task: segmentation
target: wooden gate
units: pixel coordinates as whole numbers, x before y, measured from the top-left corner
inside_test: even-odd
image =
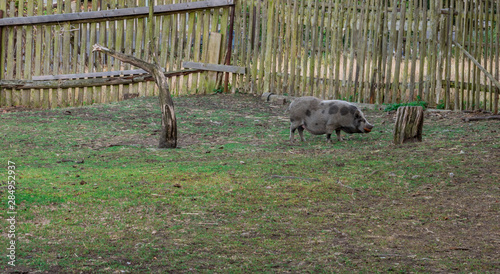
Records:
[[[150,77],[143,71],[135,69],[112,58],[92,52],[92,46],[97,43],[145,60],[151,57],[149,43],[152,39],[148,33],[148,1],[128,0],[54,0],[25,0],[21,1],[0,1],[0,10],[5,11],[0,22],[1,35],[0,68],[0,106],[21,105],[44,108],[109,102],[121,100],[125,97],[155,95],[157,91]],[[171,92],[175,95],[210,92],[221,85],[222,73],[204,72],[204,70],[218,70],[209,64],[224,64],[229,51],[230,13],[234,6],[233,0],[188,1],[158,0],[155,5],[154,16],[155,23],[154,40],[157,44],[155,56],[170,77]],[[225,67],[219,70],[226,71]]]

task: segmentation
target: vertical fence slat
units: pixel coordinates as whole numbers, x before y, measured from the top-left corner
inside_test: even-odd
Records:
[[[411,28],[413,31],[411,39],[411,53],[410,51],[411,57],[411,64],[410,79],[409,94],[408,101],[415,101],[415,93],[416,83],[415,83],[417,68],[416,70],[417,65],[418,43],[418,36],[422,34],[418,29],[420,24],[421,8],[419,0],[414,0],[415,14],[413,18],[412,26]],[[413,30],[417,30],[416,32]]]
[[[383,49],[388,51],[387,55],[386,68],[387,72],[385,73],[386,77],[385,90],[384,103],[390,103],[392,98],[391,94],[392,72],[392,66],[395,46],[394,44],[396,40],[397,34],[396,30],[397,16],[397,1],[393,0],[391,7],[392,9],[390,19],[389,43],[387,49]]]
[[[347,100],[351,101],[355,100],[355,93],[353,86],[354,86],[353,81],[353,75],[355,72],[356,67],[355,64],[355,47],[354,43],[358,21],[357,1],[353,1],[349,7],[348,12],[350,14],[350,18],[348,27],[350,31],[348,36],[349,42],[348,46],[349,52],[349,65],[348,72],[347,89],[346,87],[347,94],[350,94],[350,96],[346,96]]]
[[[326,58],[327,54],[324,49],[324,44],[326,43],[325,30],[325,22],[328,18],[327,19],[326,5],[326,1],[322,1],[321,6],[321,10],[319,14],[319,34],[316,39],[318,39],[317,52],[316,56],[317,62],[315,76],[318,78],[313,89],[318,97],[326,98],[326,92],[325,94],[326,87],[325,70],[328,69],[324,67],[323,61]],[[318,11],[320,9],[319,2],[317,7]]]
[[[282,66],[283,75],[282,79],[282,83],[280,93],[285,94],[289,94],[289,81],[291,73],[290,69],[291,43],[290,38],[291,40],[292,22],[292,7],[291,9],[292,1],[290,0],[286,0],[286,2],[283,1],[282,7],[282,11],[285,15],[281,22],[280,28],[284,34],[284,38],[282,41],[282,49],[283,53]]]
[[[485,51],[485,68],[487,71],[489,67],[492,72],[493,65],[492,67],[492,43],[493,37],[492,37],[494,33],[492,28],[491,28],[493,24],[491,15],[493,12],[492,8],[492,4],[490,1],[486,1],[485,9],[486,9],[485,16],[486,14],[485,22],[486,26],[485,27],[485,44],[486,42]],[[486,89],[484,96],[485,109],[492,110],[493,108],[493,90],[492,81],[487,78],[485,83]]]
[[[193,60],[196,62],[200,62],[200,53],[202,40],[203,22],[203,12],[196,12],[193,16],[197,17],[196,18],[196,22],[194,40],[194,49]],[[199,92],[198,89],[198,79],[200,74],[198,73],[197,73],[192,75],[192,79],[193,87],[196,89],[191,92],[197,93]]]
[[[312,19],[311,23],[310,38],[308,40],[306,36],[306,41],[310,41],[310,45],[308,57],[308,78],[306,78],[307,93],[314,96],[318,96],[314,88],[315,74],[316,56],[318,40],[317,38],[318,32],[318,12],[319,14],[318,6],[319,0],[314,0],[314,5],[311,1],[312,7],[312,17],[308,17],[309,20]]]
[[[467,42],[466,44],[464,40],[464,44],[467,46],[467,50],[471,53],[473,48],[473,45],[472,38],[474,18],[476,13],[474,11],[475,8],[472,1],[469,1],[469,5],[468,6],[471,13],[468,17],[468,29]],[[470,87],[467,87],[465,96],[466,104],[465,108],[469,110],[472,106],[472,91]],[[472,78],[471,73],[471,60],[467,58],[467,83],[471,83]]]
[[[308,72],[309,50],[309,39],[311,26],[310,21],[311,23],[311,18],[312,0],[308,0],[307,5],[301,1],[301,8],[303,8],[302,13],[303,22],[304,26],[303,31],[304,36],[301,35],[299,38],[299,42],[302,47],[301,50],[301,60],[302,64],[300,69],[301,71],[300,75],[301,77],[299,87],[301,91],[302,96],[309,95],[313,95],[309,93],[307,82]]]
[[[281,93],[283,88],[283,77],[285,73],[283,69],[283,56],[285,55],[283,51],[283,38],[285,37],[284,30],[283,21],[285,17],[286,12],[284,8],[285,2],[284,0],[279,0],[275,3],[274,18],[274,29],[275,45],[272,49],[272,62],[273,62],[272,66],[273,70],[271,82],[272,84],[270,88],[273,92]]]
[[[494,38],[495,34],[495,26],[494,24],[495,20],[494,16],[495,12],[495,2],[493,1],[489,7],[487,23],[488,21],[490,26],[488,34],[489,37],[491,34],[489,47],[490,59],[489,61],[490,65],[490,70],[492,75],[496,75],[494,73],[494,59],[495,51],[494,53],[495,46],[495,42]],[[489,109],[494,112],[494,90],[495,88],[492,82],[493,81],[489,81],[490,85],[489,86],[489,100],[490,104],[489,105]],[[497,13],[500,12],[497,9]]]
[[[406,11],[405,2],[400,4],[401,13],[400,14],[400,20],[399,29],[397,33],[396,60],[394,78],[392,86],[392,102],[397,103],[395,102],[400,102],[401,98],[400,89],[400,76],[401,72],[400,70],[402,58],[403,42],[404,30],[406,22]]]
[[[453,22],[454,4],[454,0],[448,0],[449,13],[446,19],[445,33],[446,37],[445,42],[446,64],[445,69],[445,96],[444,100],[446,109],[450,109],[451,94],[450,90],[451,82],[451,57],[452,41],[454,33],[453,30]]]
[[[323,61],[326,67],[322,76],[324,78],[324,82],[322,87],[323,93],[323,98],[328,99],[332,99],[333,97],[333,69],[333,60],[334,50],[333,45],[334,41],[332,39],[334,35],[334,29],[332,21],[334,20],[333,16],[334,10],[333,1],[329,1],[326,9],[328,10],[327,15],[325,19],[324,25],[325,41],[323,46],[324,54]]]
[[[192,59],[191,54],[191,48],[194,42],[193,41],[193,35],[195,20],[195,14],[192,12],[187,14],[187,23],[186,44],[183,58],[179,61],[187,60],[191,60]],[[192,78],[188,75],[184,76],[183,75],[184,90],[186,94],[191,94],[190,87],[191,89],[190,78]],[[182,63],[179,69],[182,69]]]
[[[482,1],[477,3],[479,12],[477,12],[478,18],[475,22],[475,30],[476,36],[475,34],[476,45],[474,57],[478,60],[481,65],[482,63],[482,26],[483,22],[482,17],[482,10],[483,6]],[[480,100],[481,90],[480,86],[481,80],[481,75],[479,69],[474,65],[474,90],[475,94],[474,99],[475,105],[474,109],[480,109]]]
[[[418,88],[418,95],[421,100],[425,100],[424,95],[424,88],[426,85],[424,74],[427,72],[425,70],[426,66],[426,62],[428,62],[427,55],[428,27],[428,0],[422,0],[422,15],[421,26],[422,26],[419,44],[418,50],[419,52],[420,65],[418,83],[419,83]]]
[[[35,50],[34,65],[35,67],[33,71],[35,75],[40,75],[41,73],[42,51],[42,39],[43,35],[42,30],[42,26],[36,26]],[[42,90],[33,90],[33,107],[40,107],[43,103],[41,95]],[[36,6],[36,15],[43,15],[43,0],[38,0]]]
[[[410,97],[407,98],[408,87],[409,67],[410,64],[409,61],[412,55],[410,51],[411,51],[410,46],[411,46],[412,38],[411,40],[414,12],[414,4],[413,6],[415,0],[409,0],[408,3],[408,16],[406,24],[403,25],[406,29],[403,29],[404,36],[403,41],[404,59],[403,74],[401,90],[401,97],[402,101],[410,100]],[[405,5],[403,8],[406,9]]]
[[[14,38],[16,33],[17,27],[9,27],[6,29],[8,32],[7,40],[8,38],[7,49],[7,67],[11,70],[8,69],[6,75],[6,79],[14,79],[15,75],[16,68],[15,59],[15,40]],[[15,99],[17,93],[15,89],[8,89],[6,93],[6,103],[9,105],[15,105],[19,102]],[[15,10],[14,1],[10,2],[9,11],[8,17],[15,17]]]
[[[271,80],[271,76],[274,71],[272,68],[272,48],[274,45],[274,40],[272,36],[274,27],[274,15],[275,1],[271,0],[270,1],[266,1],[268,5],[267,12],[265,15],[264,20],[267,24],[266,29],[266,33],[262,36],[267,35],[265,46],[263,43],[263,45],[266,49],[263,62],[265,66],[264,79],[264,87],[263,92],[269,92],[270,90]],[[259,69],[264,70],[264,66]]]
[[[455,53],[454,57],[455,65],[455,75],[454,98],[454,110],[458,110],[461,109],[460,104],[460,68],[460,51],[455,48]],[[462,33],[463,13],[462,7],[463,1],[459,1],[456,8],[457,9],[458,15],[456,19],[457,24],[456,31],[455,35],[453,39],[455,41],[459,41],[463,46],[463,41],[458,40],[462,37]]]
[[[258,57],[258,91],[261,92],[264,90],[265,72],[266,71],[265,66],[265,60],[267,45],[267,30],[268,23],[271,24],[271,22],[268,22],[268,9],[269,1],[264,1],[266,2],[262,2],[261,9],[261,40]]]
[[[299,17],[299,5],[295,0],[293,3],[292,22],[290,22],[291,26],[289,27],[291,32],[290,42],[291,46],[290,51],[290,76],[288,86],[288,94],[292,96],[296,96],[296,87],[295,89],[297,67],[298,53],[298,41],[299,37],[298,36],[299,28],[298,24],[294,24],[296,23]]]

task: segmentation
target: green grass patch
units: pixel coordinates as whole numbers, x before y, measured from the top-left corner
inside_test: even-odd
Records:
[[[179,129],[179,149],[165,150],[157,148],[160,115],[156,98],[141,98],[105,105],[31,112],[1,114],[2,134],[0,156],[6,168],[8,159],[16,163],[17,244],[16,249],[16,267],[9,266],[6,255],[0,259],[4,271],[64,273],[81,272],[175,273],[190,272],[212,273],[311,272],[315,273],[350,272],[495,272],[499,270],[498,215],[500,195],[498,166],[500,151],[499,121],[463,123],[461,113],[438,114],[426,112],[423,142],[396,146],[392,144],[393,115],[380,111],[364,110],[366,118],[376,126],[370,134],[347,135],[344,142],[326,143],[325,136],[306,135],[307,142],[291,144],[288,140],[289,124],[285,106],[273,106],[252,95],[218,95],[175,98]],[[0,188],[2,205],[7,204],[7,169],[3,170]],[[7,222],[1,228],[5,249],[7,245]],[[9,217],[5,206],[3,218]]]

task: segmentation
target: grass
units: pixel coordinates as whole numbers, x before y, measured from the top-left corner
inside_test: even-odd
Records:
[[[463,123],[460,113],[426,113],[423,142],[399,146],[391,145],[393,116],[384,112],[366,110],[365,115],[376,127],[370,134],[349,136],[343,143],[326,144],[324,136],[312,136],[306,133],[307,143],[288,143],[288,123],[284,106],[272,106],[249,95],[182,96],[175,99],[179,128],[179,148],[172,150],[156,149],[160,119],[156,98],[139,98],[112,104],[43,111],[1,114],[2,134],[0,159],[14,161],[18,172],[16,196],[18,207],[16,234],[18,240],[16,267],[7,266],[7,256],[1,256],[3,271],[174,273],[193,272],[455,272],[499,272],[499,196],[498,164],[500,153],[498,121]],[[1,188],[2,204],[7,205],[6,171]],[[297,177],[297,179],[275,179],[272,175]],[[1,229],[5,247],[7,243],[5,225]]]

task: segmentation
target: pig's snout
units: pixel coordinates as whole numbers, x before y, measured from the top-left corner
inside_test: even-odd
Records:
[[[365,133],[368,133],[372,131],[370,130],[372,130],[374,126],[368,123],[367,123],[364,128]]]

